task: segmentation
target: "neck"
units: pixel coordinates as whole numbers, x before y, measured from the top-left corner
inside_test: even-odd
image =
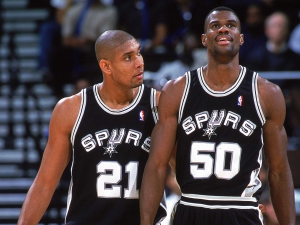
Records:
[[[229,63],[225,64],[216,63],[212,63],[208,62],[208,63],[203,69],[203,74],[205,81],[209,87],[213,90],[218,91],[224,91],[231,87],[236,81],[238,77],[240,72],[240,68],[238,60],[234,60]]]
[[[125,87],[124,89],[120,88],[112,88],[111,86],[107,85],[106,85],[103,80],[103,83],[98,84],[98,92],[102,100],[109,108],[114,109],[121,109],[131,104],[135,98],[138,92],[139,88],[139,87],[127,89]]]

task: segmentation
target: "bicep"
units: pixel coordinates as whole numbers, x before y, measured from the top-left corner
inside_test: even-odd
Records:
[[[159,120],[155,127],[154,127],[151,138],[151,146],[150,150],[149,159],[154,160],[157,165],[161,164],[165,165],[169,162],[172,152],[174,148],[176,136],[176,124],[174,124],[171,120],[173,119],[168,118],[163,121]]]
[[[264,151],[269,168],[273,171],[281,171],[282,167],[286,166],[287,159],[286,155],[287,141],[287,137],[284,126],[283,126],[285,118],[285,101],[281,91],[278,86],[274,85],[268,85],[262,93],[263,94],[262,98],[266,120],[266,122],[263,127],[264,147]]]
[[[269,121],[268,120],[264,126],[264,151],[267,164],[270,170],[275,171],[279,170],[285,165],[287,161],[286,152],[287,142],[287,138],[285,130],[283,126],[278,126]]]
[[[158,110],[159,120],[154,129],[152,133],[151,140],[150,158],[158,164],[162,164],[164,165],[168,164],[175,146],[176,138],[176,134],[178,123],[178,110],[181,99],[181,86],[177,84],[174,85],[175,81],[171,81],[164,87],[160,95],[159,101],[159,105]]]
[[[60,178],[70,159],[72,146],[70,140],[70,134],[72,129],[73,117],[74,117],[70,111],[66,111],[69,107],[62,106],[58,105],[54,109],[50,123],[49,130],[49,134],[48,141],[45,148],[40,168],[37,177],[37,181],[43,182],[45,184],[51,186],[56,186]]]

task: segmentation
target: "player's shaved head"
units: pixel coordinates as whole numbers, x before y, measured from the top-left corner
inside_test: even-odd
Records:
[[[100,35],[96,42],[95,46],[95,50],[97,59],[98,62],[103,59],[107,60],[111,59],[115,52],[114,50],[125,43],[130,40],[135,39],[134,37],[126,32],[119,30],[109,30]]]
[[[240,25],[240,21],[235,11],[229,8],[224,6],[219,6],[221,7],[217,7],[211,10],[207,15],[205,19],[204,28],[205,33],[208,25],[209,20],[208,22],[210,16],[213,12],[228,11],[234,14],[237,20],[239,27],[240,31],[241,30]]]

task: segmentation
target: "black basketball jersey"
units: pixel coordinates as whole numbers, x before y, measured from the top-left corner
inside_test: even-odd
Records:
[[[156,92],[154,89],[141,85],[137,95],[132,103],[126,107],[118,110],[111,109],[105,105],[101,99],[97,90],[97,85],[81,90],[82,101],[79,113],[71,135],[71,142],[73,146],[73,158],[71,170],[71,181],[68,198],[66,221],[67,224],[87,224],[108,225],[127,224],[129,225],[140,224],[139,203],[139,192],[141,185],[142,176],[150,148],[150,138],[153,127],[157,121]],[[157,221],[163,216],[165,216],[165,207],[161,204]]]
[[[261,167],[263,142],[262,135],[262,126],[266,122],[259,102],[257,83],[258,74],[249,70],[242,66],[240,73],[235,83],[231,87],[224,91],[215,91],[209,88],[204,79],[203,74],[203,67],[186,73],[186,83],[180,105],[177,134],[178,140],[178,145],[176,163],[176,177],[182,192],[181,204],[191,205],[209,208],[244,208],[257,208],[257,202],[260,192],[261,183],[258,176]]]

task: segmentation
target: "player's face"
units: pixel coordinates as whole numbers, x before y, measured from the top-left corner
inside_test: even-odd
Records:
[[[243,43],[243,36],[240,32],[240,23],[238,19],[235,14],[229,11],[214,11],[209,16],[206,21],[206,33],[202,35],[202,41],[203,45],[207,47],[209,54],[216,57],[221,56],[229,56],[234,57],[238,52],[240,47]]]
[[[139,87],[143,82],[144,63],[143,58],[140,52],[140,44],[134,39],[133,39],[120,46],[115,49],[115,54],[114,59],[112,62],[112,77],[116,83],[120,85],[125,86],[129,88]]]

